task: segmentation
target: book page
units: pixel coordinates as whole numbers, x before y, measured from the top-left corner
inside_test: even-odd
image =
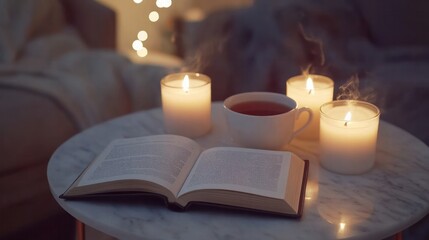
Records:
[[[86,170],[78,182],[78,186],[82,186],[99,183],[118,180],[145,180],[154,182],[167,188],[176,196],[196,160],[200,152],[200,148],[198,144],[192,140],[184,137],[172,135],[157,135],[136,138],[122,139],[116,140],[109,144],[106,148]]]
[[[204,189],[219,189],[243,192],[278,198],[283,198],[285,194],[285,186],[290,162],[291,154],[287,152],[261,150],[241,148],[224,148],[220,147],[206,150],[200,156],[180,192],[179,195],[185,194],[192,191]]]

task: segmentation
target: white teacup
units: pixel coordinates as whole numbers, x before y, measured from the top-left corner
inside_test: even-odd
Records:
[[[224,110],[230,135],[236,143],[242,146],[251,148],[268,149],[280,149],[287,144],[298,134],[308,126],[312,119],[313,115],[311,109],[305,107],[297,108],[297,102],[283,94],[268,92],[247,92],[228,97],[224,102]],[[299,115],[304,112],[308,112],[308,119],[305,124],[294,131],[295,122]]]

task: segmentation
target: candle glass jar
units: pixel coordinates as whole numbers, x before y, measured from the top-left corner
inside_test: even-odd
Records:
[[[323,167],[331,171],[343,174],[358,174],[365,173],[373,167],[375,160],[377,138],[380,112],[378,108],[372,104],[366,102],[353,100],[340,100],[323,104],[320,109],[321,118],[320,119],[320,162]]]
[[[201,136],[207,133],[211,128],[211,79],[206,75],[198,73],[184,72],[186,73],[177,73],[168,75],[161,80],[161,95],[164,120],[164,128],[167,133],[180,135],[193,138]],[[188,81],[185,88],[184,82],[187,77]]]
[[[315,141],[319,139],[319,132],[320,106],[325,103],[333,101],[334,84],[333,80],[326,76],[311,74],[306,75],[300,75],[290,78],[286,83],[286,95],[296,101],[299,107],[307,107],[311,109],[313,113],[313,118],[309,126],[296,137],[303,140],[311,140]],[[300,116],[297,121],[296,128],[300,127],[306,122],[307,116]],[[312,89],[309,90],[307,82],[308,77],[312,79]]]

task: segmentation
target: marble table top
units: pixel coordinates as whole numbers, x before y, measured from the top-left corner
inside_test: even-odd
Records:
[[[162,110],[158,108],[121,117],[93,127],[73,137],[58,148],[49,161],[47,173],[52,194],[63,208],[77,219],[94,228],[120,239],[334,239],[381,239],[394,234],[408,227],[429,213],[429,147],[410,134],[388,123],[381,121],[380,125],[375,168],[365,174],[354,176],[341,175],[330,172],[318,166],[318,143],[294,140],[284,148],[310,160],[310,171],[303,216],[300,220],[214,208],[197,208],[184,212],[175,212],[167,209],[161,201],[140,197],[120,199],[69,201],[58,198],[71,184],[82,171],[111,140],[118,138],[163,134]],[[205,148],[216,146],[235,146],[228,136],[221,103],[214,103],[212,109],[213,127],[211,133],[196,140]]]

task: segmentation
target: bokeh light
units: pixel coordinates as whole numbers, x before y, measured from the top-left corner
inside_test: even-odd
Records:
[[[137,51],[137,55],[140,57],[146,57],[148,54],[148,49],[144,47],[143,48]]]
[[[142,30],[143,31],[139,31],[137,35],[138,39],[141,41],[146,41],[148,38],[148,33],[146,31]]]
[[[157,0],[156,2],[156,6],[159,8],[168,8],[172,5],[172,1],[170,0]]]
[[[132,44],[132,48],[136,51],[138,51],[142,49],[143,47],[143,43],[139,40],[134,40]]]
[[[159,13],[156,11],[152,11],[149,15],[149,20],[152,22],[157,22],[159,19]]]

